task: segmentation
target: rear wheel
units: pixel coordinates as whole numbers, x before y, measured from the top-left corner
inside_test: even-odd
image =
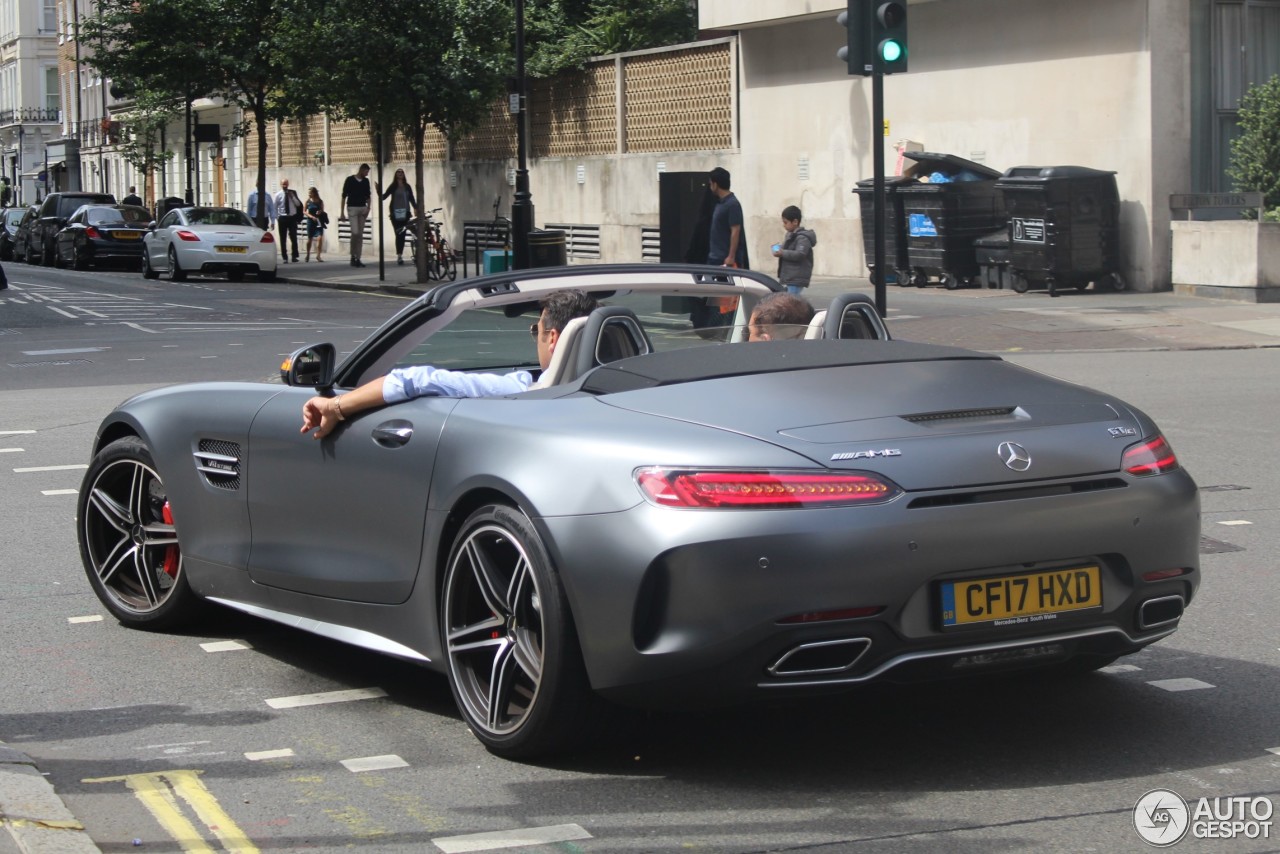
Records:
[[[456,280],[457,272],[457,266],[453,256],[452,250],[446,242],[442,240],[440,251],[440,258],[441,278],[451,281]]]
[[[228,280],[232,282],[241,282],[245,280],[246,274],[244,270],[240,269],[233,270],[229,270],[227,274]]]
[[[108,445],[93,458],[80,490],[77,529],[82,560],[88,579],[99,599],[120,622],[134,628],[164,628],[185,623],[200,609],[200,601],[187,584],[177,532],[167,493],[148,447],[137,437],[126,437]]]
[[[1109,273],[1106,279],[1107,284],[1110,289],[1115,292],[1124,292],[1127,288],[1127,283],[1121,274],[1117,272]]]
[[[66,266],[59,247],[55,246],[52,253],[52,266],[58,269],[62,269]]]
[[[270,271],[266,270],[259,270],[257,277],[258,281],[270,283],[271,282],[275,282],[277,278],[277,272],[273,270]]]
[[[187,277],[186,271],[182,269],[179,263],[175,249],[171,246],[168,251],[168,259],[170,270],[170,276],[171,280],[176,282],[185,281]]]
[[[478,739],[494,754],[512,758],[527,757],[568,748],[581,739],[596,698],[591,691],[564,591],[546,549],[529,520],[517,509],[503,505],[489,505],[474,512],[463,526],[450,555],[443,584],[441,624],[451,688],[462,715]]]
[[[941,283],[946,290],[956,290],[960,288],[962,283],[958,277],[949,273],[944,273],[941,278]]]
[[[71,259],[71,265],[73,269],[81,271],[88,269],[90,265],[85,254],[76,250],[73,244]]]
[[[52,245],[47,240],[42,248],[41,259],[40,263],[44,266],[52,267],[55,263],[56,254]]]
[[[1011,274],[1011,278],[1012,290],[1020,294],[1026,293],[1029,289],[1029,283],[1026,277],[1016,272]]]
[[[24,250],[23,260],[30,265],[34,265],[38,263],[38,259],[29,241]]]

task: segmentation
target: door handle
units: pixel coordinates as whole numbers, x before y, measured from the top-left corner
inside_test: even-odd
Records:
[[[396,419],[385,422],[376,426],[372,432],[372,437],[376,443],[385,447],[398,447],[407,444],[413,435],[413,427],[410,421]]]

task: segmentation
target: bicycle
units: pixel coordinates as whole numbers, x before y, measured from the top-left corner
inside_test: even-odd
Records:
[[[429,279],[434,281],[455,280],[457,275],[457,267],[452,248],[442,233],[442,224],[432,218],[432,214],[442,211],[441,207],[426,212],[423,231],[427,246],[426,268]],[[405,226],[406,238],[413,261],[416,266],[418,245],[417,235],[418,231],[418,223],[416,218],[409,221]]]

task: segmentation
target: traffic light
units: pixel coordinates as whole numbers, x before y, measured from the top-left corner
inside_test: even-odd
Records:
[[[905,1],[883,2],[872,0],[873,6],[870,22],[871,35],[870,42],[874,46],[873,53],[874,72],[888,74],[906,72],[908,68],[908,50],[907,5]]]
[[[847,10],[838,15],[837,22],[846,29],[846,46],[837,50],[837,57],[847,63],[849,74],[866,76],[872,74],[873,66],[869,35],[870,0],[847,0]]]

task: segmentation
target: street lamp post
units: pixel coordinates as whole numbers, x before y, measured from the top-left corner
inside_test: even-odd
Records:
[[[515,52],[516,66],[516,87],[514,108],[517,122],[517,163],[515,192],[512,207],[512,224],[513,268],[518,269],[530,268],[529,232],[533,229],[534,211],[527,167],[526,77],[525,71],[524,16],[524,0],[515,0],[516,32]]]

